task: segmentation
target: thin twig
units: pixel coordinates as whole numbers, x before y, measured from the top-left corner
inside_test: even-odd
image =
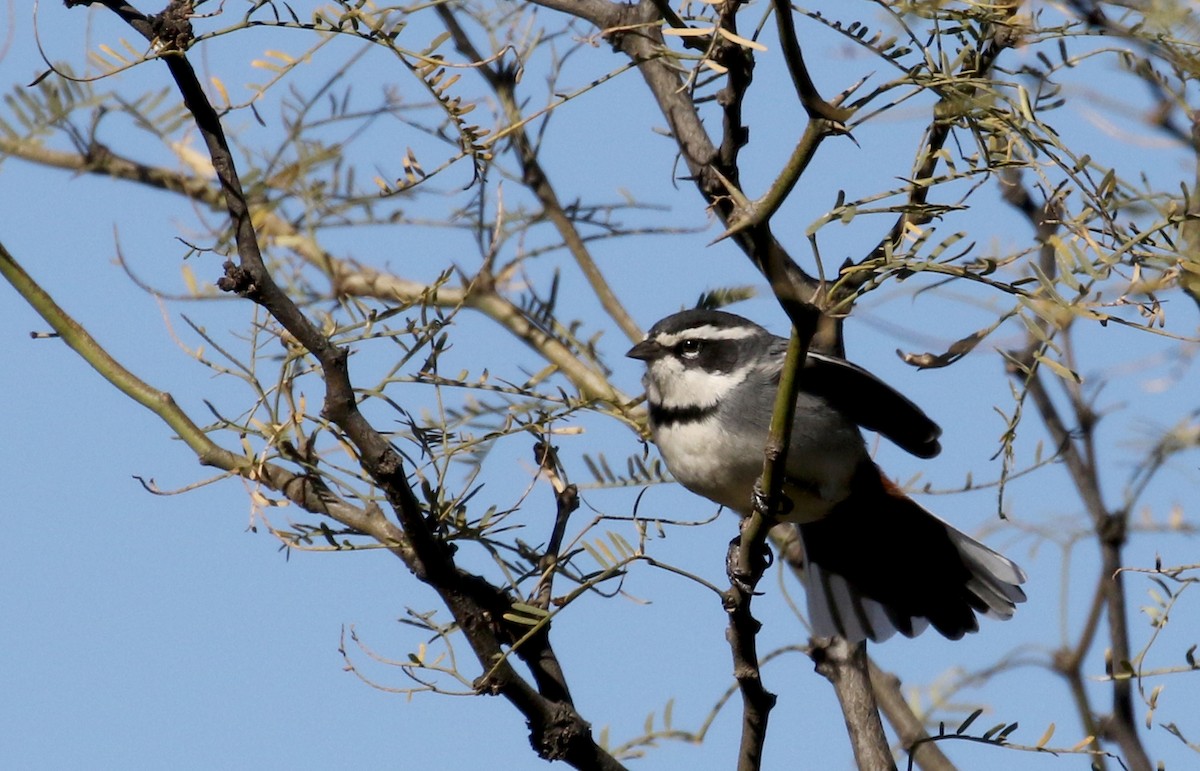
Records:
[[[1093,531],[1099,542],[1101,557],[1098,600],[1102,595],[1107,621],[1112,659],[1115,665],[1131,659],[1124,581],[1120,572],[1123,548],[1127,540],[1128,510],[1110,511],[1104,501],[1100,486],[1094,437],[1098,419],[1078,390],[1078,383],[1068,387],[1068,398],[1077,425],[1070,429],[1048,391],[1037,361],[1037,351],[1044,343],[1031,335],[1024,349],[1010,354],[1011,369],[1024,375],[1025,388],[1061,457],[1092,524]],[[1120,747],[1125,759],[1133,771],[1149,771],[1152,767],[1138,732],[1131,683],[1127,680],[1114,680],[1112,688],[1112,714],[1104,726],[1106,732]],[[1059,219],[1057,204],[1053,199],[1039,209],[1023,203],[1028,198],[1009,191],[1005,197],[1032,217],[1037,235],[1042,242],[1040,266],[1045,276],[1053,276],[1056,270],[1053,247],[1047,242]],[[1069,340],[1070,326],[1056,328],[1043,317],[1033,320],[1041,328],[1043,340],[1056,336]],[[1087,701],[1080,698],[1074,676],[1067,674],[1078,705],[1083,708]],[[1094,628],[1090,619],[1081,643],[1090,637],[1089,630]],[[1085,724],[1090,722],[1090,715],[1084,715]]]
[[[604,309],[631,342],[639,341],[645,335],[617,297],[593,259],[573,221],[562,205],[538,156],[538,150],[522,127],[507,133],[522,171],[522,181],[540,201],[545,215],[555,228]],[[524,119],[516,92],[517,79],[515,70],[498,61],[490,65],[482,65],[477,69],[499,99],[509,126],[522,126]],[[456,18],[455,10],[444,4],[437,4],[434,9],[442,23],[450,33],[459,52],[472,61],[482,62],[484,58]]]
[[[120,0],[98,0],[151,42],[159,51],[205,143],[222,190],[234,234],[239,263],[227,262],[219,287],[261,304],[320,363],[324,375],[325,397],[321,415],[339,427],[355,448],[364,469],[384,494],[398,518],[411,549],[395,550],[417,577],[434,588],[454,616],[478,659],[490,675],[476,687],[504,695],[528,718],[534,747],[542,758],[564,760],[577,767],[617,769],[622,765],[595,743],[588,725],[578,714],[563,691],[561,677],[544,638],[539,646],[520,646],[518,653],[531,667],[541,692],[536,690],[506,661],[498,628],[510,643],[522,638],[518,630],[498,626],[486,619],[500,620],[513,601],[508,593],[456,567],[451,549],[435,534],[407,479],[403,457],[361,414],[348,371],[348,351],[333,344],[303,313],[275,281],[264,264],[250,210],[223,127],[185,53],[193,38],[190,21],[192,6],[188,0],[173,0],[162,13],[150,18]],[[371,521],[365,532],[386,541],[388,530]],[[68,0],[68,6],[83,4],[83,0]]]

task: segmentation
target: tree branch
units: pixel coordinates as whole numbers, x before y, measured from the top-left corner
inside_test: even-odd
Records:
[[[926,130],[918,152],[918,160],[912,173],[913,184],[910,188],[907,204],[886,236],[860,261],[859,265],[885,260],[896,250],[900,248],[910,227],[926,223],[929,219],[928,215],[918,213],[927,202],[932,185],[926,183],[934,177],[942,151],[954,125],[955,118],[978,93],[979,88],[975,83],[989,73],[1002,52],[1017,42],[1017,37],[1010,27],[1000,24],[993,24],[989,35],[981,44],[974,57],[969,56],[956,76],[938,80],[951,85],[936,87],[941,93],[939,101],[934,105],[932,119]],[[844,274],[837,300],[850,296],[872,278],[871,271],[858,271]],[[1010,7],[997,7],[1003,13],[1015,13],[1018,6],[1014,4]]]
[[[251,210],[261,236],[284,240],[294,252],[329,278],[334,296],[368,297],[405,303],[427,302],[442,307],[467,307],[483,313],[555,366],[578,389],[584,398],[602,401],[619,408],[632,402],[634,398],[613,387],[605,375],[580,360],[572,351],[531,323],[524,311],[493,288],[433,286],[367,268],[333,256],[305,237],[273,208],[251,204]],[[99,174],[177,193],[214,209],[222,207],[222,193],[207,179],[146,164],[118,155],[102,145],[94,144],[81,153],[57,151],[0,135],[0,153],[8,153],[32,162],[72,171]]]
[[[218,468],[262,484],[267,488],[283,493],[290,500],[308,511],[329,517],[346,526],[362,532],[374,534],[379,541],[402,552],[407,552],[407,539],[393,526],[384,530],[379,529],[385,524],[378,512],[350,505],[331,491],[321,478],[313,474],[296,474],[276,464],[251,462],[243,455],[222,448],[178,406],[170,393],[158,390],[139,378],[119,363],[26,272],[4,246],[0,243],[0,273],[80,358],[120,391],[158,416],[188,447],[203,465]]]
[[[1069,396],[1077,424],[1075,429],[1069,428],[1049,393],[1037,361],[1037,352],[1045,343],[1031,335],[1024,350],[1010,353],[1011,373],[1023,373],[1025,388],[1061,457],[1092,524],[1101,551],[1101,572],[1099,580],[1108,622],[1112,661],[1114,667],[1131,660],[1124,580],[1121,572],[1123,547],[1127,539],[1128,511],[1110,511],[1103,500],[1095,454],[1094,433],[1098,420],[1079,392],[1077,383],[1069,387]],[[1132,771],[1150,771],[1152,766],[1139,737],[1133,703],[1132,682],[1124,677],[1112,680],[1112,716],[1104,725],[1106,733],[1118,744]],[[1004,197],[1030,216],[1038,238],[1042,243],[1040,266],[1045,276],[1053,276],[1057,269],[1054,247],[1047,241],[1059,222],[1058,203],[1052,199],[1039,208],[1028,204],[1029,194],[1008,190]],[[1045,318],[1039,317],[1033,322],[1041,327],[1044,338],[1070,336],[1070,326],[1055,327]],[[1017,183],[1010,177],[1005,183],[1014,188]]]
[[[795,28],[791,5],[785,0],[772,0],[773,7],[785,62],[798,97],[811,121],[820,119],[831,124],[842,124],[852,116],[853,110],[831,104],[822,98],[805,64]]]
[[[955,767],[933,741],[917,742],[927,736],[922,719],[913,710],[899,689],[900,681],[896,676],[881,669],[866,655],[861,659],[856,655],[848,655],[844,649],[836,651],[835,657],[827,654],[833,640],[813,641],[811,656],[819,671],[828,678],[838,693],[840,702],[844,700],[843,714],[849,725],[852,715],[855,722],[852,729],[859,737],[853,741],[856,753],[861,752],[865,757],[879,759],[886,755],[888,764],[893,763],[885,734],[875,727],[881,710],[917,764],[925,771],[954,771]],[[803,582],[804,557],[802,544],[796,526],[778,527],[772,533],[772,539],[784,561],[797,580]],[[862,692],[864,676],[870,693]],[[860,769],[876,767],[858,764]],[[821,672],[821,665],[829,671]]]
[[[738,207],[730,182],[736,186],[737,167],[724,167],[722,161],[730,159],[741,142],[742,127],[736,125],[736,83],[730,83],[735,90],[721,97],[726,109],[725,142],[721,151],[715,146],[703,125],[690,92],[670,58],[658,26],[659,12],[651,0],[643,0],[635,5],[610,4],[605,13],[597,14],[573,7],[564,9],[561,3],[536,0],[537,4],[571,13],[595,24],[617,48],[635,62],[666,121],[691,178],[712,209],[729,229],[736,224]],[[818,289],[817,282],[800,269],[770,232],[768,224],[762,223],[758,227],[741,229],[729,234],[772,285],[777,297],[792,298],[801,303],[812,302]],[[736,64],[739,48],[722,38],[713,42],[719,52],[724,47],[734,47],[729,57]],[[788,305],[784,309],[791,318],[796,308]],[[714,53],[716,59],[724,59],[726,54]],[[803,322],[793,317],[794,324]]]
[[[487,679],[476,684],[479,689],[503,695],[529,719],[534,747],[540,757],[564,760],[577,767],[615,769],[622,766],[594,742],[588,725],[568,702],[538,693],[516,673],[503,654],[501,634],[510,644],[520,637],[514,629],[506,629],[500,621],[513,598],[484,580],[457,569],[451,551],[434,532],[407,480],[402,457],[360,412],[349,375],[347,351],[332,344],[277,285],[264,264],[247,201],[218,115],[209,102],[185,52],[192,40],[190,2],[174,0],[157,16],[147,17],[119,0],[98,0],[156,46],[200,132],[218,177],[235,236],[240,263],[226,262],[226,273],[217,286],[254,301],[268,311],[298,342],[317,358],[323,371],[326,390],[322,415],[340,428],[355,447],[363,467],[388,500],[407,537],[411,550],[398,553],[417,577],[435,589],[458,622],[481,665],[490,673]],[[538,677],[545,670],[535,669],[535,678],[555,688],[554,678]],[[84,0],[67,0],[68,6],[84,4]],[[517,654],[528,656],[530,651],[521,649]]]
[[[901,746],[910,751],[916,764],[924,771],[955,771],[955,767],[938,746],[936,742],[925,740],[930,739],[922,721],[914,712],[901,691],[901,681],[896,675],[882,670],[867,656],[867,664],[871,688],[880,709],[898,736]]]
[[[537,150],[523,127],[524,121],[516,94],[516,73],[498,60],[494,65],[482,65],[478,69],[499,100],[508,124],[517,128],[508,133],[522,171],[522,180],[542,204],[544,214],[552,223],[604,309],[631,342],[638,342],[644,337],[643,332],[617,297],[593,259],[574,223],[563,208],[555,190],[539,160]],[[482,62],[486,59],[474,45],[450,8],[444,4],[437,4],[434,9],[442,23],[451,34],[458,50],[471,61]]]
[[[865,642],[852,644],[841,638],[836,637],[815,641],[811,653],[817,672],[829,680],[838,696],[858,768],[883,771],[896,768],[882,724],[868,668]]]

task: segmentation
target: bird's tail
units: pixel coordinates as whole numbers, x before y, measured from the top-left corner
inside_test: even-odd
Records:
[[[811,621],[817,636],[839,635],[855,642],[864,639],[882,641],[898,631],[911,638],[931,624],[946,638],[957,639],[978,629],[977,613],[1007,620],[1026,597],[1020,586],[1027,578],[1018,565],[934,516],[885,479],[873,463],[866,462],[855,481],[853,494],[820,520],[798,525],[805,551],[805,579]]]

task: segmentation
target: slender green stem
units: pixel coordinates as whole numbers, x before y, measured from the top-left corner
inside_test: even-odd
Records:
[[[6,248],[0,243],[0,272],[29,305],[34,308],[66,344],[103,377],[119,390],[160,417],[196,454],[202,463],[237,472],[245,470],[251,465],[246,458],[221,448],[177,406],[170,394],[154,388],[136,376],[120,364],[25,271]]]

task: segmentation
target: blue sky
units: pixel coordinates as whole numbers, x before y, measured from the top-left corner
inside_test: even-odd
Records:
[[[7,553],[0,563],[0,759],[11,768],[543,768],[528,748],[521,718],[500,698],[386,694],[347,671],[338,646],[350,627],[379,655],[403,660],[423,639],[396,619],[437,607],[437,598],[384,553],[286,554],[252,519],[245,486],[232,479],[179,496],[153,497],[133,478],[140,475],[169,490],[206,478],[206,472],[160,421],[116,392],[59,342],[28,337],[46,326],[6,285],[0,289],[0,388],[5,442],[0,443]],[[190,358],[177,343],[200,345],[181,318],[184,314],[232,346],[254,311],[241,301],[161,304],[134,286],[114,260],[118,247],[137,272],[159,286],[182,290],[180,234],[194,231],[200,212],[166,195],[8,160],[0,168],[1,239],[32,275],[122,363],[205,420],[204,398],[235,406],[246,393]],[[543,154],[561,195],[616,199],[626,192],[670,208],[628,218],[698,228],[698,234],[596,242],[594,255],[644,328],[715,286],[762,283],[730,243],[705,246],[716,234],[688,182],[672,185],[669,140],[650,132],[662,122],[635,77],[627,73],[557,113]],[[583,715],[619,744],[672,701],[676,727],[696,727],[730,682],[723,612],[714,596],[676,576],[639,566],[627,577],[625,598],[587,597],[558,618],[553,632]],[[1012,410],[1010,388],[994,350],[1020,342],[1012,325],[951,369],[917,372],[896,358],[894,350],[933,351],[987,323],[1001,303],[973,286],[913,297],[916,280],[869,295],[846,326],[849,354],[925,407],[944,427],[943,456],[925,463],[881,444],[878,461],[893,476],[944,488],[996,477],[1000,409]],[[1131,363],[1100,395],[1105,493],[1115,497],[1147,440],[1195,407],[1194,347],[1112,326],[1078,336],[1084,380],[1098,383],[1117,363]],[[988,537],[1030,572],[1029,601],[1013,620],[954,644],[931,635],[877,647],[872,652],[924,700],[959,667],[985,667],[1032,640],[1035,654],[1060,641],[1062,554],[1007,529]],[[825,146],[775,225],[776,234],[806,259],[805,230],[843,188],[852,199],[906,174],[925,114],[915,107]],[[803,655],[792,652],[766,666],[767,687],[779,695],[764,767],[850,767],[834,696]],[[1164,185],[1193,178],[1187,155],[1151,134],[1117,135],[1105,128],[1102,95],[1129,84],[1098,64],[1072,87],[1084,106],[1054,114],[1054,126],[1129,177],[1145,171]],[[955,697],[943,714],[951,725],[979,702],[992,708],[975,726],[1021,721],[1014,740],[1033,744],[1051,721],[1058,725],[1054,745],[1071,746],[1083,737],[1061,682],[1043,668],[1023,667]],[[435,229],[376,229],[330,236],[336,254],[426,279],[452,259],[470,260],[469,238]],[[798,135],[802,117],[789,100],[775,101],[765,65],[751,103],[746,188],[759,190]],[[702,527],[670,529],[650,544],[652,555],[719,583],[735,518],[727,514]],[[1012,482],[1006,508],[1020,522],[1050,527],[1081,512],[1060,468]],[[82,50],[121,33],[103,13],[43,7],[40,30],[53,55],[82,64]],[[737,737],[737,711],[726,708],[702,747],[665,743],[634,768],[730,768]],[[462,320],[478,336],[461,338],[448,360],[515,378],[537,359],[478,320]],[[943,236],[962,228],[986,254],[1029,242],[1029,226],[987,192],[992,204],[943,225]],[[765,625],[760,650],[804,642],[804,629],[786,605],[784,587],[799,601],[801,589],[769,573],[754,609]],[[603,451],[618,462],[639,449],[626,428],[588,418],[581,438],[564,437],[560,448],[576,481],[588,481],[581,454]],[[518,437],[500,442],[488,458],[485,495],[500,504],[528,486],[531,449]],[[1193,522],[1196,454],[1169,463],[1145,499],[1149,513],[1161,523],[1175,505]],[[268,44],[297,52],[304,43],[296,36],[226,41],[197,62],[235,85],[250,77],[244,65]],[[956,744],[945,748],[963,768],[1087,768],[1084,758],[1060,759]],[[394,171],[406,145],[431,153],[437,146],[405,125],[377,125],[354,151]],[[943,517],[969,532],[996,523],[993,491],[920,499]],[[821,231],[822,252],[833,265],[877,241],[888,219],[862,217]],[[41,70],[28,14],[22,8],[0,68],[6,88],[30,81]],[[1194,537],[1137,535],[1126,554],[1129,566],[1196,563]],[[1196,598],[1186,594],[1151,661],[1176,664],[1200,635]],[[1198,738],[1194,674],[1166,678],[1158,716]],[[1070,568],[1067,626],[1078,628],[1097,569],[1093,546],[1081,546]],[[673,486],[658,486],[640,504],[655,516],[704,519],[712,506]],[[813,68],[831,92],[872,67],[832,43]],[[530,280],[545,281],[558,266],[574,313],[594,319],[596,308],[561,255],[530,266]],[[544,541],[552,514],[550,491],[541,483],[514,519],[529,542]],[[619,387],[636,393],[640,366],[619,356],[628,343],[610,328],[601,342]],[[571,59],[563,78],[579,85],[618,64],[604,45]],[[1196,758],[1157,725],[1146,735],[1152,757],[1180,769]],[[611,515],[629,514],[637,490],[583,491],[588,504]],[[265,108],[266,128],[239,112],[228,123],[244,142],[267,141],[279,124]],[[401,689],[407,681],[349,644],[352,660],[375,682]],[[782,314],[760,298],[734,308],[783,334]],[[1168,307],[1173,332],[1195,334],[1194,308],[1176,295]],[[109,141],[154,162],[170,163],[168,151],[112,133]],[[122,88],[167,84],[160,68],[144,67],[124,77]],[[430,406],[431,393],[409,386],[389,395],[414,409]],[[203,254],[187,264],[202,281],[219,276],[219,258]],[[1043,432],[1030,420],[1017,447],[1027,462]],[[1131,604],[1145,604],[1152,584],[1136,575],[1128,584]],[[354,366],[384,367],[380,352],[364,348]],[[1143,616],[1132,619],[1135,647],[1149,637]],[[463,563],[483,572],[487,560],[464,548]],[[451,169],[441,186],[465,184],[466,169]],[[1102,660],[1092,656],[1087,671],[1101,675]],[[601,526],[631,536],[628,524]],[[363,75],[362,92],[380,85]],[[415,82],[399,72],[401,91]]]

